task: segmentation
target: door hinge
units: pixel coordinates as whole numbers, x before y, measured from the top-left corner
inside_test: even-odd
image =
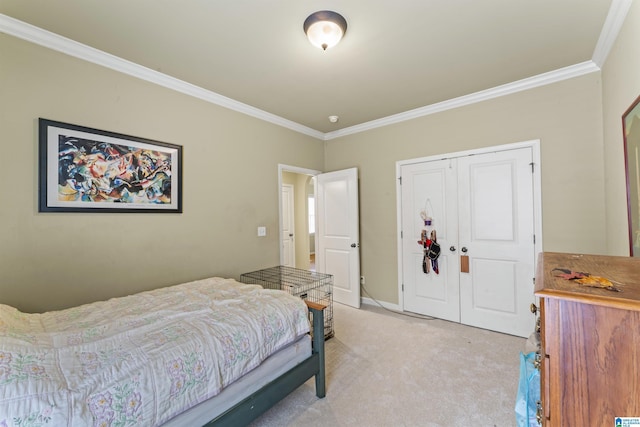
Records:
[[[402,185],[402,176],[401,176],[397,179],[399,180],[399,184]]]
[[[401,229],[400,238],[403,239],[403,232]]]
[[[535,246],[536,241],[536,237],[534,233],[533,238],[533,242]]]
[[[401,285],[402,291],[403,293],[404,291],[404,284]]]
[[[536,163],[532,162],[530,164],[531,166],[531,170],[533,174],[534,172],[535,164]]]

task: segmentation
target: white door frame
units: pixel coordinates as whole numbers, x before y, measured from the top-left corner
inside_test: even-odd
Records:
[[[450,153],[435,155],[419,158],[404,160],[396,162],[396,188],[397,210],[397,255],[398,277],[398,292],[399,310],[404,311],[403,285],[402,256],[402,207],[400,179],[402,166],[417,163],[421,163],[436,160],[488,153],[529,147],[532,149],[534,174],[533,178],[534,216],[534,229],[535,241],[534,248],[536,265],[538,255],[542,250],[542,213],[541,204],[542,200],[541,189],[540,144],[540,140],[531,140],[527,141]]]
[[[282,172],[289,172],[313,176],[323,173],[321,171],[282,164],[278,164],[278,208],[279,248],[279,259],[280,265],[284,265],[284,256],[282,248],[283,246],[283,229],[282,200]]]

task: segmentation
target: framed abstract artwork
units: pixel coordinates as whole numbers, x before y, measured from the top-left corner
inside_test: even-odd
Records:
[[[628,219],[629,227],[629,239],[630,255],[634,257],[640,257],[640,97],[638,97],[622,116],[624,143],[625,167],[626,176],[627,194]]]
[[[182,213],[182,146],[70,124],[39,118],[39,212],[79,212]]]

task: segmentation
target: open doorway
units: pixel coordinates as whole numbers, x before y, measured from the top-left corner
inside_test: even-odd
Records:
[[[307,194],[307,217],[308,229],[309,243],[308,247],[310,252],[309,257],[310,265],[309,270],[316,271],[316,219],[315,198],[316,200],[315,191],[315,177],[311,177],[311,192]]]
[[[315,175],[321,172],[291,166],[279,165],[280,227],[280,264],[286,266],[315,271],[315,253],[316,249],[315,232]]]
[[[295,223],[291,228],[297,230],[293,234],[295,249],[301,251],[301,255],[296,255],[295,267],[307,270],[311,269],[311,253],[315,252],[314,260],[316,271],[333,275],[333,301],[359,308],[361,303],[360,292],[360,258],[358,188],[358,169],[353,168],[325,173],[287,166],[279,165],[280,237],[280,261],[284,262],[283,191],[285,182],[291,182],[297,189],[299,195],[293,205],[300,207],[299,212],[292,215],[296,218]],[[312,240],[309,225],[311,219],[308,214],[312,189],[314,200],[315,220],[314,235]]]

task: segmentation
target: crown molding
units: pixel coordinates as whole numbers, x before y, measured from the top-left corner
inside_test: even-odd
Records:
[[[331,132],[324,133],[213,92],[134,63],[2,14],[0,14],[0,32],[49,48],[74,57],[94,63],[220,106],[324,141],[374,129],[504,96],[577,77],[590,73],[600,71],[617,37],[632,4],[632,0],[613,0],[591,60],[467,95],[444,101]]]
[[[623,25],[633,0],[613,0],[593,54],[592,60],[496,87],[405,112],[324,134],[325,141],[385,126],[468,105],[534,88],[572,78],[593,72],[600,71]]]
[[[132,76],[220,106],[318,139],[324,139],[324,133],[240,102],[167,75],[102,51],[5,15],[0,13],[0,32],[7,34],[62,53]]]
[[[325,134],[325,141],[393,124],[461,107],[539,87],[598,71],[601,69],[592,61],[587,61],[582,63],[560,69],[481,91],[404,112],[339,130],[331,132]]]
[[[593,62],[602,69],[607,57],[613,46],[623,25],[630,8],[632,4],[632,0],[613,0],[596,46],[592,58]]]

